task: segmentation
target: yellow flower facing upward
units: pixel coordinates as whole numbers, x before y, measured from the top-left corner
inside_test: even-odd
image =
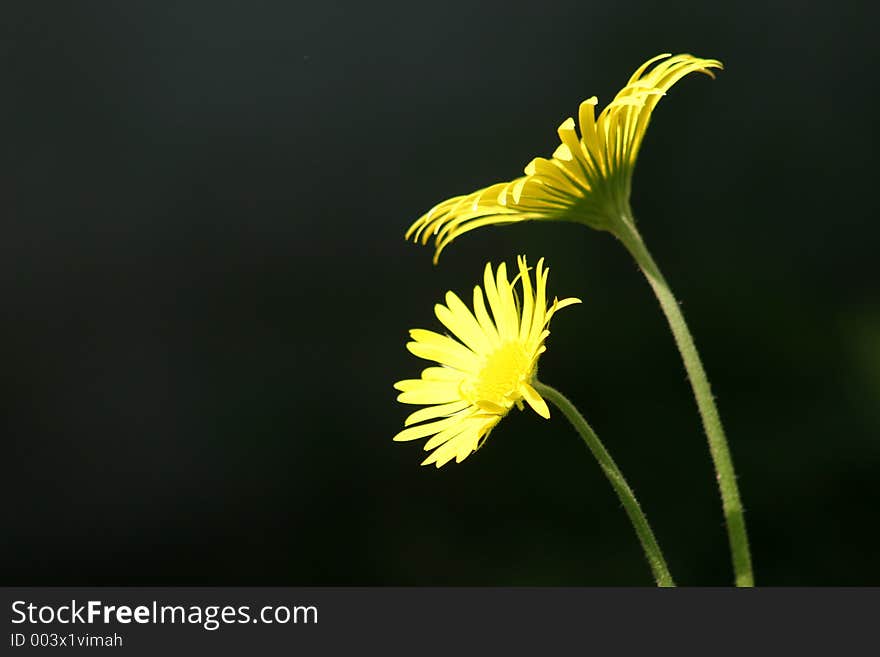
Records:
[[[550,159],[536,157],[525,167],[524,176],[441,202],[420,218],[409,229],[405,237],[426,244],[433,235],[435,242],[435,264],[445,246],[462,234],[483,226],[537,219],[562,219],[582,222],[596,229],[615,231],[617,222],[628,215],[631,181],[636,159],[652,113],[660,98],[678,81],[692,72],[701,72],[714,77],[710,69],[723,67],[719,61],[684,54],[673,56],[663,54],[651,59],[638,68],[625,86],[596,118],[597,97],[591,97],[581,103],[578,115],[580,131],[578,136],[573,118],[566,119],[557,129],[561,143]]]
[[[521,256],[518,260],[519,273],[512,281],[508,281],[506,266],[502,263],[494,274],[490,263],[486,265],[484,276],[485,301],[481,286],[475,286],[473,294],[473,312],[452,292],[446,293],[446,305],[438,304],[434,308],[437,319],[458,339],[427,330],[413,328],[407,348],[416,356],[440,364],[424,369],[420,378],[397,382],[393,386],[401,392],[398,402],[427,406],[409,415],[405,422],[406,428],[394,437],[394,441],[410,441],[431,436],[424,450],[435,450],[421,465],[435,464],[439,468],[454,458],[459,463],[481,446],[491,431],[515,404],[522,411],[524,400],[540,417],[549,418],[549,408],[532,386],[539,356],[544,352],[549,322],[557,310],[581,301],[574,298],[554,299],[548,308],[546,290],[549,270],[543,267],[543,259],[538,261],[533,288],[525,258]],[[521,298],[516,288],[517,282],[522,288]]]

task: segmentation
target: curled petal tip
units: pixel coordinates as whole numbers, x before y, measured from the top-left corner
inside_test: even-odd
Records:
[[[575,129],[575,123],[572,117],[568,117],[558,127],[557,131],[571,131]]]

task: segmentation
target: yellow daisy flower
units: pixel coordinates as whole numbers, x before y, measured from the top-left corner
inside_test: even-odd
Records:
[[[413,340],[406,346],[416,356],[440,364],[424,369],[420,378],[396,382],[393,386],[402,393],[397,397],[401,403],[426,405],[406,418],[405,429],[394,437],[394,441],[410,441],[431,436],[424,450],[435,450],[421,465],[435,464],[439,468],[454,458],[459,463],[481,446],[492,430],[515,404],[522,411],[524,400],[540,417],[549,418],[549,410],[544,400],[533,388],[538,358],[544,352],[550,319],[560,309],[581,301],[574,298],[556,299],[547,307],[546,288],[549,270],[543,267],[543,259],[538,261],[533,288],[525,257],[518,259],[519,274],[509,283],[504,262],[494,274],[490,263],[486,265],[484,276],[485,297],[492,315],[488,312],[482,289],[475,285],[473,296],[473,312],[451,291],[446,294],[446,304],[435,305],[435,315],[455,338],[428,330],[414,329],[409,332]],[[521,299],[516,287],[518,282],[522,289]]]
[[[629,201],[632,176],[637,156],[653,110],[665,92],[681,79],[692,72],[701,72],[714,77],[710,69],[723,67],[719,60],[698,58],[687,54],[673,56],[663,54],[649,60],[637,69],[626,85],[596,118],[595,109],[598,102],[595,96],[582,102],[578,114],[580,137],[571,118],[566,119],[557,130],[561,143],[550,159],[535,158],[525,167],[524,176],[441,202],[416,221],[406,233],[406,237],[426,244],[433,235],[435,242],[435,264],[445,246],[462,234],[483,226],[537,219],[562,219],[582,222],[594,228],[615,232],[619,221],[629,221]]]

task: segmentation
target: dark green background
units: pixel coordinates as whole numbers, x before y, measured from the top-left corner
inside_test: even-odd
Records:
[[[405,227],[435,202],[520,173],[532,156],[553,152],[556,126],[593,93],[606,104],[641,62],[660,51],[689,52],[726,63],[716,81],[694,75],[673,88],[654,114],[634,179],[633,204],[642,232],[680,299],[703,355],[731,441],[749,524],[759,584],[880,584],[877,517],[880,498],[880,292],[877,269],[877,18],[853,3],[579,3],[379,4],[254,3],[6,3],[0,21],[0,363],[3,372],[2,577],[5,584],[650,584],[650,576],[626,517],[594,461],[557,411],[548,423],[531,413],[511,413],[477,455],[439,470],[419,468],[421,445],[391,443],[408,410],[395,402],[392,382],[416,375],[422,364],[404,350],[407,328],[437,326],[431,308],[448,288],[467,293],[488,261],[548,258],[553,293],[586,301],[558,315],[541,364],[542,379],[566,392],[589,418],[639,494],[676,577],[684,585],[731,582],[720,507],[704,437],[677,352],[650,290],[622,248],[608,235],[561,223],[485,229],[462,238],[432,267],[432,250],[403,242]]]

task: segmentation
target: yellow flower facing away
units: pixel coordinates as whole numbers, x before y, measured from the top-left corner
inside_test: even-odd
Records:
[[[393,385],[399,391],[398,402],[426,406],[410,414],[405,423],[406,428],[394,437],[394,441],[407,441],[430,437],[424,447],[426,451],[434,450],[422,465],[434,464],[439,468],[454,458],[459,463],[481,446],[492,430],[515,404],[522,411],[524,401],[542,418],[550,418],[547,404],[531,385],[534,380],[539,356],[544,352],[550,320],[559,309],[581,302],[576,298],[554,299],[548,307],[546,289],[549,272],[539,259],[533,287],[525,257],[518,259],[519,274],[510,282],[503,262],[494,273],[490,263],[485,266],[483,289],[476,285],[473,294],[473,313],[453,291],[446,294],[446,305],[436,304],[435,315],[454,337],[422,329],[410,330],[412,341],[407,344],[408,350],[418,357],[439,364],[422,370],[421,378],[399,381]]]
[[[663,54],[649,60],[637,69],[626,85],[596,118],[597,97],[592,97],[582,102],[578,112],[579,136],[572,118],[567,119],[557,128],[561,143],[550,159],[536,157],[524,168],[525,175],[508,182],[500,182],[466,195],[451,198],[436,205],[409,228],[405,237],[426,244],[433,235],[435,242],[435,264],[445,246],[461,235],[482,226],[540,219],[560,219],[582,222],[596,229],[615,231],[618,221],[628,216],[631,181],[636,159],[652,113],[659,100],[673,85],[690,73],[701,72],[714,77],[710,69],[721,69],[723,64],[713,59],[702,59],[686,54],[675,55]]]

